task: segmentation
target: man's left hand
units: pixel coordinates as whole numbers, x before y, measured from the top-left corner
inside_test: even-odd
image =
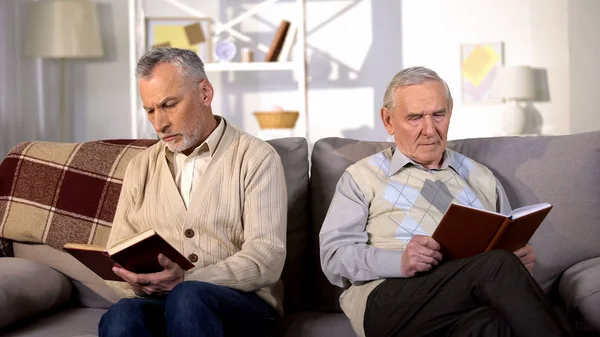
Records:
[[[118,266],[113,267],[113,272],[122,278],[131,285],[136,294],[140,296],[149,295],[164,295],[171,291],[175,286],[183,281],[184,272],[178,264],[173,262],[163,254],[158,254],[158,262],[164,267],[164,270],[160,272],[147,274],[137,274]]]
[[[529,271],[531,273],[533,269],[535,264],[536,258],[533,248],[529,245],[527,245],[523,247],[514,252],[514,253],[521,261],[524,265]]]

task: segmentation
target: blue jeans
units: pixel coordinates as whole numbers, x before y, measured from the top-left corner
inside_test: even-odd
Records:
[[[99,337],[132,336],[140,337],[147,336],[192,336],[196,337],[205,336],[215,337],[220,336],[269,336],[273,329],[278,315],[276,310],[255,294],[242,292],[225,287],[198,281],[186,281],[179,284],[165,297],[133,298],[123,299],[113,305],[109,309],[102,317],[99,324]]]

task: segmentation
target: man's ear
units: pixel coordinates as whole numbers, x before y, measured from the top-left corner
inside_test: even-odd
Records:
[[[383,106],[380,110],[380,115],[384,126],[388,133],[388,134],[393,135],[394,133],[394,129],[392,123],[392,111],[390,111],[387,107]]]
[[[211,105],[214,94],[214,90],[211,83],[206,79],[199,82],[198,85],[199,92],[201,93],[202,97],[202,104],[203,106],[208,107]]]

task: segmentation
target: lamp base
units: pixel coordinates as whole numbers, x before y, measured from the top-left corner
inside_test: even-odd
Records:
[[[505,135],[520,135],[524,133],[526,119],[524,110],[517,101],[508,101],[505,105],[503,112],[503,128],[502,130]]]

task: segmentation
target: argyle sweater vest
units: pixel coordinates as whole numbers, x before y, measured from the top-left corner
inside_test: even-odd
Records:
[[[432,235],[450,204],[457,203],[496,212],[496,179],[489,169],[459,153],[447,150],[449,167],[438,170],[427,170],[408,164],[390,177],[389,170],[394,149],[390,148],[364,159],[349,167],[348,171],[355,180],[369,202],[369,215],[365,230],[369,233],[369,244],[382,249],[403,250],[414,235]]]

